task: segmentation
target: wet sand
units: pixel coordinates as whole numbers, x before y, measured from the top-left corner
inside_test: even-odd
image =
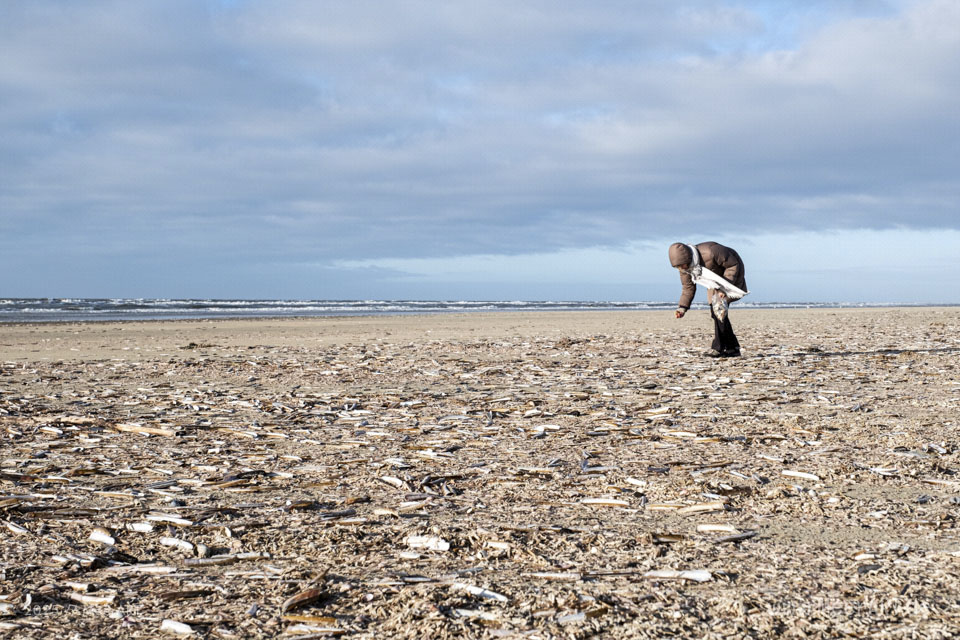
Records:
[[[960,586],[960,465],[956,436],[960,412],[960,308],[731,311],[745,357],[715,361],[700,356],[712,337],[708,311],[694,311],[681,321],[661,312],[508,313],[315,319],[0,325],[0,633],[26,638],[73,634],[122,638],[194,633],[198,637],[520,637],[555,638],[839,636],[948,637],[960,627],[955,594]]]

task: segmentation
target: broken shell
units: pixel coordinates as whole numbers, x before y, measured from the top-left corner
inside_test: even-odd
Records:
[[[202,557],[188,558],[184,559],[183,564],[189,567],[204,567],[226,565],[232,564],[238,561],[239,557],[235,555],[224,554],[226,555],[217,555],[206,557]]]
[[[194,634],[193,628],[189,625],[170,619],[164,619],[161,624],[160,630],[167,633],[185,636]]]
[[[683,541],[685,536],[679,534],[659,533],[654,533],[651,537],[652,542],[656,544],[670,544]]]
[[[398,478],[391,476],[380,476],[379,480],[392,486],[398,489],[405,489],[405,483]]]
[[[650,511],[675,511],[680,509],[684,507],[684,504],[674,503],[650,503],[646,505],[646,509]]]
[[[714,540],[714,544],[718,544],[740,542],[754,537],[759,534],[757,531],[746,531],[744,532],[718,538]]]
[[[147,516],[146,519],[150,521],[184,527],[193,525],[193,521],[170,514],[153,514]]]
[[[68,592],[63,595],[69,599],[85,605],[102,606],[113,605],[116,599],[116,594],[96,595],[86,593]]]
[[[624,500],[608,498],[586,498],[581,500],[581,504],[597,506],[629,507],[630,503]]]
[[[486,599],[489,599],[500,602],[508,602],[509,598],[501,594],[473,585],[457,582],[451,583],[451,588],[466,591],[472,595]]]
[[[159,541],[161,545],[173,547],[177,548],[185,552],[190,553],[194,553],[194,545],[188,541],[182,539],[170,537],[161,537]]]
[[[791,470],[783,470],[780,474],[784,476],[791,477],[819,482],[821,478],[815,474],[806,472]]]
[[[552,581],[578,581],[582,579],[582,575],[579,573],[565,572],[534,572],[530,573],[523,573],[522,576],[544,579]]]
[[[548,468],[534,467],[519,467],[516,471],[520,474],[534,475],[549,476],[553,476],[557,469]]]
[[[473,619],[478,619],[485,622],[496,622],[500,620],[500,618],[496,613],[479,610],[455,609],[454,611],[461,617]]]
[[[447,551],[451,548],[449,542],[438,537],[432,536],[420,536],[412,535],[404,538],[404,543],[412,549],[425,549],[433,551]]]
[[[326,592],[318,588],[311,588],[298,593],[284,601],[281,607],[281,614],[316,602],[325,596]]]
[[[680,508],[676,513],[687,515],[691,514],[717,512],[718,511],[723,511],[726,507],[725,503],[721,501],[711,501],[713,502],[701,503]]]
[[[654,570],[643,573],[643,577],[656,580],[685,580],[699,582],[704,582],[712,580],[712,576],[711,572],[704,570]]]
[[[6,527],[14,534],[21,535],[28,534],[29,530],[15,523],[7,521],[9,522],[5,522]]]
[[[738,533],[737,528],[732,525],[724,524],[705,523],[697,525],[697,531],[703,533],[721,532],[730,533]]]
[[[116,545],[116,539],[112,536],[108,530],[102,527],[96,527],[91,532],[88,539],[107,545]]]

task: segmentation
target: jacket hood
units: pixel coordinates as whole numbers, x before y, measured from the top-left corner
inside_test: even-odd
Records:
[[[686,244],[680,243],[674,243],[669,248],[668,253],[671,265],[674,267],[678,267],[685,264],[691,264],[693,260],[690,248]]]

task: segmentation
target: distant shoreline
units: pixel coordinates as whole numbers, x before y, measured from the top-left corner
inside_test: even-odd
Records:
[[[604,301],[461,301],[375,300],[277,300],[201,299],[49,298],[0,298],[0,324],[23,324],[153,321],[361,317],[370,316],[411,316],[459,313],[564,312],[668,311],[674,309],[675,301],[608,302]],[[747,300],[736,303],[737,310],[811,309],[871,309],[956,307],[959,303],[808,302],[753,302]],[[696,302],[693,309],[707,308],[703,302]]]

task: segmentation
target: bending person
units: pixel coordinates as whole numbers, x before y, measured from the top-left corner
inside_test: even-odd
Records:
[[[742,260],[735,250],[714,242],[704,242],[696,245],[677,243],[671,245],[668,252],[671,265],[680,271],[682,290],[675,315],[678,319],[684,317],[695,297],[697,283],[706,286],[715,330],[715,335],[711,348],[703,354],[709,357],[740,357],[740,344],[732,328],[726,309],[726,304],[746,295],[745,269]]]

